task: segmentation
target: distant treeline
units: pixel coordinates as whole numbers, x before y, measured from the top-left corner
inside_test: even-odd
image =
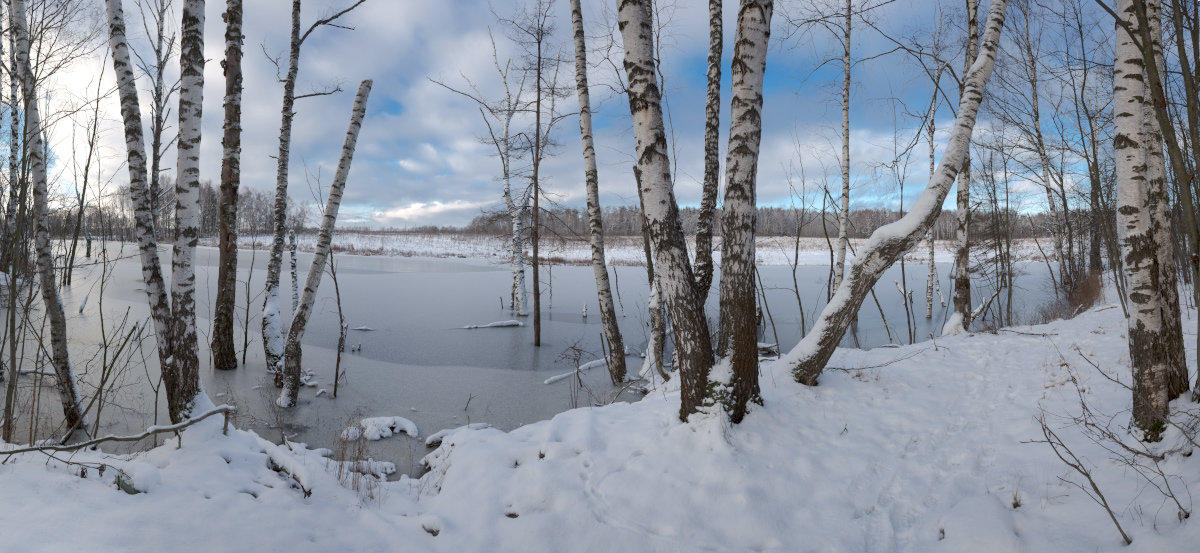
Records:
[[[817,211],[775,207],[759,207],[757,216],[756,233],[761,236],[793,236],[812,237],[837,236],[838,224],[836,214],[826,212],[824,225]],[[584,237],[588,233],[586,211],[572,208],[558,208],[546,211],[541,219],[544,234],[570,237],[575,236]],[[641,235],[641,211],[627,206],[603,208],[603,221],[605,234],[621,236]],[[430,227],[407,230],[411,232],[460,232],[476,234],[504,234],[512,231],[506,213],[486,213],[477,216],[461,229]],[[850,211],[850,238],[864,238],[881,226],[897,220],[901,215],[899,211],[869,208]],[[1015,212],[1009,215],[1013,225],[1013,238],[1045,236],[1051,217],[1044,213],[1024,215]],[[955,211],[942,210],[933,228],[936,240],[951,239],[955,237],[956,221]],[[685,233],[695,234],[699,211],[695,207],[681,208],[681,218]],[[715,233],[720,234],[719,223]]]

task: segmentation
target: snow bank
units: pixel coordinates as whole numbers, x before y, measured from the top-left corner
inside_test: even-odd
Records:
[[[68,455],[18,454],[0,465],[0,522],[6,551],[205,551],[209,550],[493,552],[562,551],[956,552],[1065,551],[1135,552],[1190,551],[1200,540],[1198,518],[1180,519],[1174,505],[1103,446],[1088,440],[1070,418],[1079,414],[1081,397],[1090,409],[1120,424],[1128,420],[1129,390],[1101,375],[1092,363],[1128,383],[1128,355],[1120,309],[1088,312],[1073,320],[996,335],[957,335],[907,347],[837,351],[819,387],[800,387],[779,362],[762,366],[763,403],[735,427],[712,415],[697,415],[687,424],[677,421],[678,391],[660,387],[638,403],[578,409],[508,432],[468,427],[435,433],[442,443],[423,459],[430,471],[419,478],[380,479],[387,465],[328,459],[328,450],[309,450],[301,444],[274,445],[242,430],[222,437],[219,423],[195,426],[162,446],[133,456],[84,451]],[[1126,548],[1102,508],[1071,483],[1080,481],[1046,446],[1036,415],[1043,413],[1055,432],[1086,464],[1134,544]],[[1200,460],[1175,426],[1154,450],[1164,455],[1161,465],[1186,508],[1200,485]],[[356,428],[408,432],[401,418],[382,416]],[[1174,403],[1177,421],[1200,408],[1182,399]],[[367,473],[365,486],[340,476],[347,468]],[[117,487],[117,474],[125,474],[139,493],[130,495]]]

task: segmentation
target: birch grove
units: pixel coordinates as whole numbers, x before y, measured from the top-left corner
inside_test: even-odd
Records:
[[[980,104],[995,61],[999,38],[1004,23],[1007,0],[992,0],[979,54],[963,79],[963,90],[949,141],[936,172],[909,212],[897,221],[880,227],[872,234],[853,262],[846,277],[820,315],[813,328],[787,355],[781,357],[780,362],[790,365],[796,381],[808,385],[814,385],[864,300],[882,273],[925,235],[940,212],[940,208],[962,167],[968,151]]]
[[[610,379],[615,386],[626,379],[625,349],[616,314],[605,257],[604,235],[599,198],[598,173],[593,135],[591,106],[587,75],[588,66],[586,44],[580,0],[571,0],[572,24],[574,35],[576,83],[578,96],[581,139],[583,152],[588,219],[592,263],[596,284],[602,323],[609,353],[608,359]]]
[[[301,384],[301,367],[302,349],[301,344],[317,293],[331,250],[333,232],[365,113],[367,100],[373,84],[372,80],[364,80],[360,85],[355,97],[351,118],[342,149],[338,165],[331,183],[313,258],[306,277],[303,291],[288,332],[284,366],[283,385],[277,404],[282,407],[292,407],[296,405]]]

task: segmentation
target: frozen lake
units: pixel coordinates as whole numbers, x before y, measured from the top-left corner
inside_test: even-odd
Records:
[[[511,272],[506,266],[464,259],[336,255],[344,313],[351,330],[342,363],[345,376],[336,399],[315,395],[321,387],[331,391],[338,327],[333,282],[325,275],[306,336],[304,364],[320,385],[302,390],[300,404],[292,410],[275,409],[271,400],[278,393],[263,372],[259,316],[267,251],[240,251],[236,342],[241,350],[247,279],[251,293],[247,365],[233,371],[213,371],[208,359],[209,317],[215,295],[217,252],[214,248],[199,248],[197,274],[202,378],[215,403],[234,403],[239,409],[237,423],[278,442],[281,438],[332,448],[341,430],[363,416],[403,416],[417,423],[422,438],[393,437],[370,444],[372,457],[395,462],[404,473],[425,454],[424,437],[442,429],[480,421],[505,429],[550,417],[573,406],[613,400],[614,391],[603,368],[584,373],[584,390],[573,390],[569,380],[546,386],[543,380],[601,356],[601,328],[591,267],[559,266],[543,268],[543,346],[533,348],[531,320],[525,317],[526,326],[466,330],[461,327],[515,318],[506,307]],[[134,246],[109,243],[107,273],[100,302],[101,264],[78,269],[75,284],[62,290],[72,338],[72,359],[86,384],[98,381],[101,311],[108,329],[129,312],[131,321],[144,319],[148,311]],[[824,303],[827,266],[800,266],[794,276],[790,266],[760,266],[768,307],[760,342],[780,342],[785,351],[799,341],[802,327],[796,288],[805,310],[804,327],[809,327]],[[152,339],[144,339],[141,350],[131,354],[117,391],[101,415],[100,433],[129,433],[155,423],[153,381],[158,377]],[[902,271],[896,265],[879,282],[876,292],[891,329],[891,340],[874,301],[868,298],[860,313],[857,338],[861,348],[907,341],[908,331],[897,285]],[[627,347],[635,354],[644,349],[649,333],[645,308],[648,289],[644,267],[614,267],[621,327]],[[939,333],[948,311],[935,302],[934,317],[925,319],[924,301],[927,264],[907,263],[907,284],[914,297],[913,333],[919,342]],[[1013,311],[1026,316],[1053,295],[1046,287],[1045,265],[1023,264]],[[44,438],[58,403],[55,398],[43,396],[37,435]],[[951,286],[948,266],[939,264],[940,285],[947,300]],[[23,386],[17,409],[29,408],[33,387]],[[707,303],[711,319],[717,319],[716,284]],[[301,280],[312,256],[300,253]],[[633,373],[642,363],[637,354],[627,359]],[[285,281],[284,310],[290,310],[290,294]],[[976,302],[991,294],[978,288]],[[166,419],[161,397],[158,422]],[[167,264],[169,249],[162,249],[162,260]],[[849,336],[843,345],[856,345]]]

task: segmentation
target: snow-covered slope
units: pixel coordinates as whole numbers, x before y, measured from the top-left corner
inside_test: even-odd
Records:
[[[1128,360],[1121,309],[1108,306],[1072,320],[1002,332],[951,337],[906,347],[838,351],[828,370],[817,388],[793,384],[785,367],[763,366],[763,405],[733,428],[714,416],[701,416],[686,424],[676,421],[678,393],[659,390],[637,403],[574,410],[506,433],[491,428],[449,432],[428,459],[433,469],[423,477],[392,482],[359,479],[357,492],[338,482],[337,464],[317,452],[268,445],[252,434],[236,431],[222,437],[218,423],[198,425],[160,448],[132,457],[107,457],[95,452],[57,455],[61,460],[123,468],[140,494],[130,496],[114,486],[114,470],[79,478],[80,468],[39,454],[16,455],[0,466],[0,535],[6,551],[435,551],[460,552],[597,551],[827,551],[831,552],[1042,551],[1189,551],[1200,541],[1200,528],[1193,519],[1179,520],[1177,505],[1063,417],[1078,416],[1081,399],[1114,428],[1128,422],[1129,393],[1091,365],[1128,382]],[[1042,409],[1053,432],[1084,462],[1134,544],[1128,549],[1102,507],[1064,479],[1089,486],[1054,455],[1036,418]],[[1178,428],[1171,428],[1158,451],[1181,447],[1158,463],[1185,508],[1192,508],[1188,490],[1200,490],[1200,456],[1192,456]],[[1178,399],[1173,410],[1198,412],[1197,405]],[[295,478],[271,469],[284,464]]]

